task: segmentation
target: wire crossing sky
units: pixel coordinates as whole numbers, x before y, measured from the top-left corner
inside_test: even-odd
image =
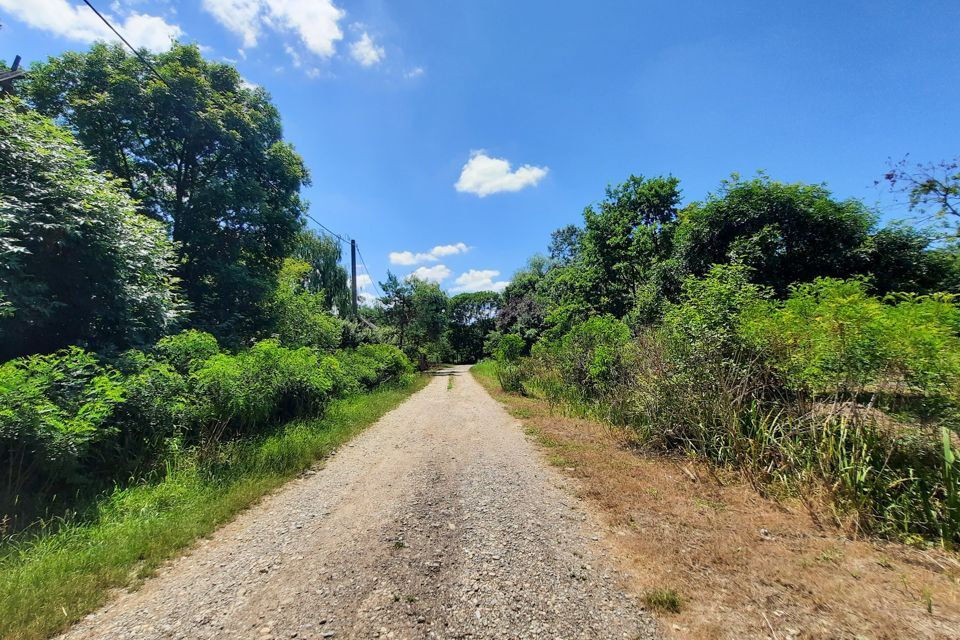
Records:
[[[388,270],[438,280],[449,292],[501,289],[532,252],[545,249],[551,229],[579,220],[583,207],[602,198],[605,187],[632,174],[678,176],[687,202],[702,198],[734,171],[748,176],[761,169],[777,180],[825,183],[839,196],[861,198],[890,220],[907,216],[874,182],[886,171],[888,158],[934,161],[960,154],[956,107],[960,100],[960,47],[956,46],[960,3],[947,0],[911,4],[893,1],[773,3],[757,1],[705,2],[527,2],[439,3],[423,0],[394,3],[377,0],[103,0],[92,4],[136,47],[162,51],[174,38],[200,45],[206,57],[235,64],[247,81],[267,88],[281,111],[286,135],[306,160],[314,182],[305,192],[312,220],[360,241],[373,275],[381,280]],[[81,0],[0,0],[0,59],[22,55],[25,64],[116,37]],[[375,294],[375,283],[362,279],[366,295]]]

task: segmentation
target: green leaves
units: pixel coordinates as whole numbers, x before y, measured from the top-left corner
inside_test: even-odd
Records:
[[[159,82],[141,62],[117,45],[97,44],[85,53],[68,53],[32,67],[25,93],[38,110],[67,124],[94,159],[97,168],[120,178],[144,215],[161,222],[178,244],[177,274],[187,299],[192,303],[194,324],[236,345],[264,330],[269,322],[268,304],[282,259],[290,253],[302,225],[299,189],[310,180],[302,159],[283,139],[278,113],[264,90],[248,88],[234,67],[204,60],[196,46],[175,45],[165,53],[146,54],[171,86]]]
[[[91,158],[78,146],[71,135],[12,99],[0,101],[0,246],[9,249],[0,253],[0,286],[7,303],[5,317],[0,317],[0,359],[38,352],[45,353],[75,343],[100,347],[136,345],[157,339],[183,312],[172,272],[175,264],[174,247],[162,225],[137,213],[120,184],[94,171]]]

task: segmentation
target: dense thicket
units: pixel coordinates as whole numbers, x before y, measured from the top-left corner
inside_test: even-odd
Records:
[[[0,99],[0,290],[5,305],[0,318],[0,360],[31,353],[45,353],[76,343],[98,348],[123,347],[153,342],[167,330],[182,312],[173,275],[175,262],[174,247],[161,223],[140,214],[120,183],[97,172],[91,159],[70,134],[13,99]]]
[[[302,160],[283,138],[279,115],[265,90],[247,85],[233,66],[204,60],[197,46],[174,45],[167,53],[145,54],[166,81],[162,83],[141,61],[118,45],[97,44],[85,53],[70,52],[31,67],[28,81],[21,86],[28,100],[38,111],[65,124],[94,158],[97,168],[118,177],[127,186],[141,213],[166,224],[179,252],[177,271],[185,297],[192,304],[192,324],[235,344],[269,325],[264,302],[269,299],[283,258],[295,248],[304,206],[298,192],[309,178]]]
[[[762,176],[749,180],[733,177],[703,201],[679,208],[679,183],[675,178],[631,178],[608,190],[602,202],[585,210],[583,227],[567,226],[552,234],[549,257],[534,257],[507,288],[489,341],[503,388],[541,396],[553,403],[631,427],[647,445],[686,450],[741,469],[762,491],[771,485],[832,495],[842,516],[863,529],[907,536],[923,535],[948,544],[960,542],[960,311],[956,304],[957,254],[952,243],[931,245],[932,234],[903,225],[877,229],[875,215],[856,200],[837,201],[823,185],[783,184]]]

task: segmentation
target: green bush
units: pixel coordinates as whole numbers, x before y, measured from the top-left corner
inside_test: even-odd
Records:
[[[506,391],[516,393],[524,393],[524,381],[525,375],[524,370],[520,363],[526,344],[522,337],[515,334],[510,333],[506,334],[498,334],[489,346],[494,356],[498,380],[502,388]]]
[[[336,356],[350,381],[351,386],[356,390],[371,389],[384,383],[398,379],[402,376],[413,372],[413,365],[401,350],[391,345],[383,344],[363,344],[352,350],[341,350]]]
[[[957,331],[960,315],[951,296],[892,296],[885,302],[868,294],[866,281],[822,278],[810,283],[794,285],[785,301],[758,305],[744,317],[738,330],[745,341],[755,346],[792,389],[814,394],[833,393],[855,394],[868,389],[874,392],[918,393],[925,396],[954,396],[960,381],[960,338]]]
[[[220,348],[215,337],[208,333],[191,329],[162,339],[156,344],[156,350],[159,356],[182,374],[188,374],[196,370],[209,358],[220,353]]]
[[[101,366],[94,355],[75,347],[46,356],[35,356],[10,361],[0,366],[0,462],[4,470],[0,484],[0,509],[4,515],[35,509],[54,492],[72,492],[88,485],[102,468],[103,453],[98,449],[116,433],[117,426],[113,419],[117,406],[124,401],[124,389],[117,371]],[[16,504],[25,499],[32,500],[30,505]]]
[[[333,357],[321,356],[305,346],[294,350],[282,348],[276,340],[265,340],[235,355],[221,353],[209,358],[190,376],[194,386],[194,419],[200,426],[201,441],[206,445],[217,443],[225,434],[234,435],[256,433],[281,420],[297,415],[318,415],[333,394],[337,381],[342,380],[340,363]]]

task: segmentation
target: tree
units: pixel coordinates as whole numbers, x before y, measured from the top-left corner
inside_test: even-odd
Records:
[[[526,342],[528,347],[538,339],[544,327],[546,301],[541,298],[539,291],[540,285],[550,268],[551,263],[547,258],[537,255],[530,259],[526,268],[516,272],[502,294],[502,302],[496,317],[496,329],[504,333],[514,333],[521,336]]]
[[[501,298],[500,294],[490,291],[458,294],[449,299],[449,328],[448,341],[455,361],[465,363],[477,362],[483,355],[484,343],[488,334],[495,329],[495,318],[500,306]]]
[[[123,180],[145,215],[168,224],[182,255],[178,270],[186,296],[194,304],[194,324],[235,342],[262,329],[268,320],[265,312],[282,259],[292,251],[303,209],[298,190],[309,181],[302,159],[283,141],[279,115],[265,90],[248,86],[232,66],[204,61],[197,46],[174,45],[167,53],[142,53],[166,80],[161,82],[142,62],[116,45],[96,44],[86,53],[68,53],[32,67],[29,81],[22,86],[28,99],[44,114],[61,119],[93,155],[98,169],[108,171]]]
[[[322,293],[327,311],[335,311],[342,317],[351,311],[351,293],[346,269],[340,264],[341,254],[340,244],[333,238],[321,235],[311,230],[304,230],[298,236],[293,256],[307,263],[311,267],[304,284],[307,290],[313,293]]]
[[[586,301],[594,313],[609,313],[621,318],[633,305],[633,300],[655,264],[669,256],[680,198],[679,180],[674,177],[645,178],[631,175],[623,184],[607,188],[605,198],[597,208],[587,207],[584,212],[585,226],[581,243],[582,277],[588,296]]]
[[[394,331],[396,344],[412,360],[418,363],[420,368],[424,369],[431,363],[439,362],[445,354],[446,349],[443,340],[448,324],[447,313],[448,303],[446,294],[440,289],[439,285],[414,278],[401,280],[388,271],[387,281],[380,283],[385,296],[379,299],[382,310],[382,322]]]
[[[100,347],[123,347],[151,342],[160,337],[182,313],[173,275],[174,248],[161,223],[140,215],[120,184],[95,171],[93,161],[69,133],[14,99],[0,99],[0,290],[7,306],[0,318],[0,358],[49,352],[74,343]]]
[[[550,259],[556,264],[568,264],[576,260],[579,255],[583,232],[580,228],[573,224],[569,224],[556,230],[551,233],[551,241],[548,249]]]
[[[307,346],[331,352],[340,346],[343,330],[342,323],[328,313],[323,291],[313,292],[308,287],[312,269],[311,265],[301,260],[289,258],[284,260],[278,279],[278,283],[273,300],[276,333],[283,346],[294,348]]]
[[[909,166],[906,158],[891,166],[884,178],[893,192],[906,196],[909,209],[917,214],[918,220],[921,224],[930,224],[941,229],[939,235],[945,239],[955,239],[960,237],[960,155],[950,160]]]
[[[821,276],[842,277],[861,272],[863,265],[861,250],[876,220],[862,203],[854,199],[839,201],[822,185],[790,184],[773,181],[762,175],[751,180],[743,180],[735,175],[723,183],[719,192],[708,196],[705,202],[692,204],[682,212],[676,240],[676,255],[681,273],[702,276],[715,264],[737,263],[752,268],[756,283],[772,286],[779,295],[784,295],[792,282],[809,281]]]
[[[413,288],[409,281],[399,279],[392,273],[388,271],[386,281],[380,283],[384,296],[378,299],[382,309],[383,323],[389,326],[395,333],[397,346],[403,351],[407,345],[409,328],[414,319],[413,294]]]

